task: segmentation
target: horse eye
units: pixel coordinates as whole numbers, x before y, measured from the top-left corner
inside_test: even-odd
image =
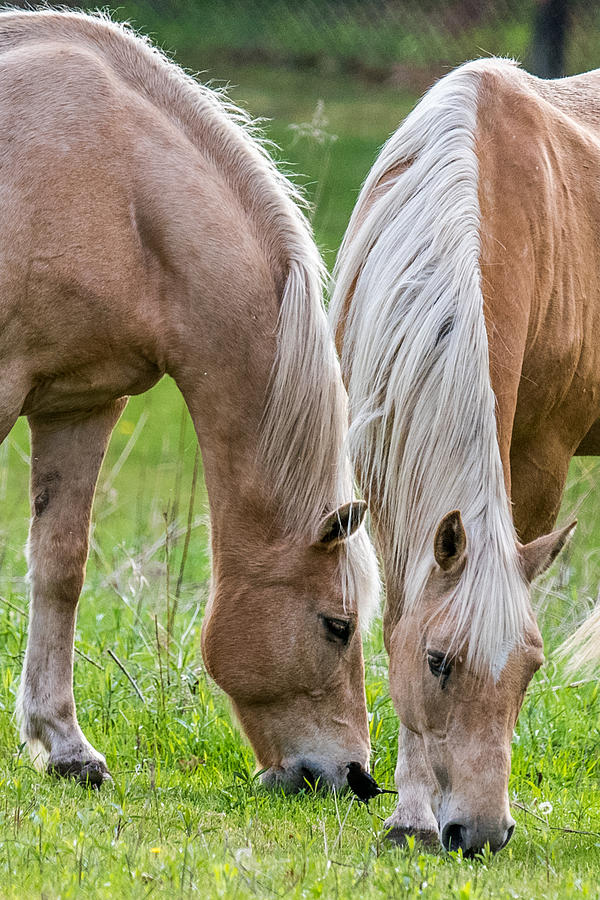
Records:
[[[427,657],[429,668],[434,677],[440,679],[441,688],[444,688],[450,676],[452,668],[452,663],[443,652],[431,650],[427,652]]]
[[[332,642],[339,643],[345,646],[349,642],[353,629],[349,620],[322,616],[321,617],[325,627],[326,639]]]

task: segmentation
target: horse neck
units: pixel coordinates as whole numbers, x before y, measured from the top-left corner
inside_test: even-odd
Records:
[[[313,534],[324,513],[337,506],[337,458],[344,438],[345,398],[338,364],[322,306],[320,257],[305,225],[290,212],[291,200],[280,189],[277,203],[266,198],[265,205],[274,211],[270,222],[265,209],[259,217],[215,161],[186,144],[172,147],[172,164],[167,171],[162,158],[147,159],[141,177],[145,179],[142,208],[135,212],[143,240],[152,250],[160,287],[156,301],[156,339],[164,370],[173,376],[184,395],[199,435],[213,516],[224,506],[256,511],[256,521],[265,516],[291,535]],[[349,481],[343,501],[351,497]],[[258,197],[262,182],[255,178]]]
[[[205,319],[206,307],[202,302],[187,322],[186,335],[179,347],[173,374],[185,398],[201,448],[205,480],[209,498],[213,553],[237,553],[240,546],[247,543],[247,535],[265,535],[280,515],[279,498],[273,497],[261,459],[260,428],[275,350],[274,340],[277,318],[272,300],[265,298],[259,302],[250,302],[249,309],[243,310],[241,305],[246,298],[232,292],[228,300],[223,295],[211,313],[212,322]],[[259,330],[254,327],[254,322],[261,322]],[[257,329],[263,333],[257,338]]]

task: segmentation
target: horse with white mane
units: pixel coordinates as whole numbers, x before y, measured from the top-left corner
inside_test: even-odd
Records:
[[[374,518],[376,540],[383,556],[387,594],[383,634],[390,657],[391,693],[401,721],[396,779],[400,803],[388,823],[395,839],[412,832],[468,852],[504,846],[514,830],[507,797],[511,736],[528,683],[543,660],[542,641],[529,600],[529,584],[558,555],[575,523],[549,535],[558,513],[570,459],[575,453],[600,454],[600,207],[596,182],[600,166],[600,71],[548,83],[532,77],[507,60],[489,59],[468,63],[437,82],[384,147],[364,185],[339,254],[331,313],[350,401],[350,449]]]
[[[108,775],[104,757],[89,744],[78,725],[72,689],[73,641],[76,610],[87,558],[90,515],[97,475],[112,430],[130,395],[146,391],[166,373],[174,378],[188,405],[201,447],[211,512],[212,588],[202,639],[206,667],[231,698],[268,782],[295,789],[310,781],[341,785],[350,760],[368,761],[369,747],[359,623],[378,593],[377,565],[361,524],[364,508],[351,502],[351,479],[337,467],[347,421],[344,389],[321,302],[321,262],[296,193],[252,135],[243,114],[186,75],[147,42],[104,18],[70,13],[0,13],[1,361],[0,439],[4,439],[19,415],[27,415],[31,430],[31,525],[28,549],[31,583],[31,620],[19,701],[23,737],[52,772],[99,784]]]

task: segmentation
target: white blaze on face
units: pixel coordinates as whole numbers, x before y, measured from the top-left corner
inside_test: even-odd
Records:
[[[495,683],[497,683],[506,665],[514,647],[514,643],[509,644],[505,643],[497,655],[492,663],[491,672]]]

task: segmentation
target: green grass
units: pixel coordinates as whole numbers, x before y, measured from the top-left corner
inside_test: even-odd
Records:
[[[600,833],[600,692],[596,682],[569,687],[551,662],[536,677],[517,726],[510,789],[518,829],[509,847],[496,857],[467,861],[456,855],[424,854],[415,846],[402,850],[388,846],[380,837],[381,822],[343,796],[307,794],[289,798],[265,793],[255,781],[253,755],[236,728],[226,700],[202,669],[199,636],[209,570],[205,490],[200,486],[192,514],[192,538],[173,635],[167,653],[167,574],[172,592],[180,570],[195,450],[192,427],[172,382],[164,381],[145,396],[132,399],[115,431],[97,493],[92,548],[77,630],[75,671],[75,691],[81,725],[92,742],[106,754],[115,782],[96,793],[34,773],[19,744],[12,713],[25,644],[27,597],[24,552],[27,524],[28,436],[21,420],[0,450],[0,710],[0,898],[322,897],[533,898],[600,897],[600,837],[564,832],[563,828]],[[361,184],[379,146],[413,101],[388,88],[363,88],[342,79],[247,69],[225,74],[238,86],[232,93],[254,113],[277,119],[267,132],[282,145],[284,158],[305,175],[309,191],[318,200],[314,220],[321,247],[335,250]],[[549,574],[538,594],[548,647],[553,647],[596,598],[600,528],[597,523],[599,464],[581,459],[572,466],[563,519],[576,509],[581,523],[568,555]],[[378,623],[366,641],[367,687],[375,773],[383,783],[392,783],[398,729],[387,686],[387,663]],[[327,120],[312,127],[337,137],[321,144],[311,129],[288,128],[312,120],[320,97]],[[123,662],[144,697],[143,702],[107,650]],[[392,810],[392,798],[385,797],[372,806],[382,817]]]

